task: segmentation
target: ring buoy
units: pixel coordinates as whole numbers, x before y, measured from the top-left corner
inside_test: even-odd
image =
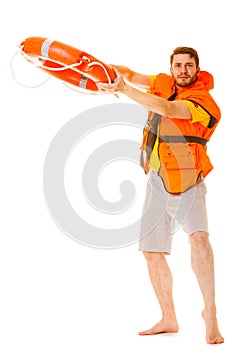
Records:
[[[66,44],[46,38],[38,37],[29,37],[20,44],[20,48],[23,55],[26,59],[60,80],[78,87],[96,92],[98,89],[96,82],[102,82],[111,83],[115,80],[116,75],[112,67],[100,61],[87,53]]]

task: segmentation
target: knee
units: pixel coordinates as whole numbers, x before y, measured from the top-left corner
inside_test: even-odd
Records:
[[[193,233],[190,237],[190,242],[192,247],[195,248],[204,248],[209,245],[209,237],[208,233],[201,231]]]
[[[155,264],[157,262],[161,261],[165,259],[165,254],[162,252],[143,252],[143,254],[148,264],[153,264],[151,263]]]

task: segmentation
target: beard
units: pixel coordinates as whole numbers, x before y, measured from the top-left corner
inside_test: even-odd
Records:
[[[190,78],[188,75],[186,80],[181,80],[183,79],[179,78],[174,77],[174,80],[175,84],[181,87],[187,87],[195,83],[198,77],[197,72],[195,75]]]

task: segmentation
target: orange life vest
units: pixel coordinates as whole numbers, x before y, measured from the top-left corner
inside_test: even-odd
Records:
[[[207,153],[207,149],[206,145],[215,129],[221,117],[221,111],[208,91],[214,87],[214,83],[212,75],[207,72],[201,71],[197,80],[195,83],[181,91],[177,91],[172,77],[162,73],[157,76],[152,87],[149,92],[169,100],[187,100],[193,102],[196,107],[201,106],[209,115],[209,122],[206,127],[200,122],[192,122],[186,119],[168,118],[159,116],[159,144],[158,153],[160,161],[159,175],[163,180],[166,190],[173,194],[180,194],[196,184],[199,179],[206,176],[213,168]],[[148,131],[145,130],[145,144],[147,145],[147,137],[146,133],[152,129],[148,126]],[[150,113],[150,118],[152,121],[152,113]],[[147,148],[142,145],[142,149]]]

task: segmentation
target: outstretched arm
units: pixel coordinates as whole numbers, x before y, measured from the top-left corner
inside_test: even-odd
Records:
[[[142,89],[148,90],[150,87],[150,79],[149,75],[146,75],[136,72],[125,66],[115,65],[112,66],[121,74],[124,79],[125,80],[131,84],[132,84]]]
[[[122,91],[120,91],[130,98],[142,105],[148,108],[152,111],[157,113],[163,116],[171,118],[188,119],[192,119],[191,113],[187,105],[181,101],[169,101],[165,99],[158,96],[146,93],[136,89],[125,83]]]
[[[100,90],[112,93],[122,93],[141,105],[148,108],[152,111],[161,115],[169,118],[188,119],[192,118],[190,110],[185,102],[179,101],[169,101],[165,99],[155,95],[147,93],[136,88],[127,83],[123,78],[125,76],[126,76],[126,81],[129,77],[129,82],[132,82],[131,77],[135,77],[136,81],[140,77],[139,73],[135,73],[131,75],[133,73],[126,71],[124,72],[123,68],[119,68],[123,71],[123,77],[122,77],[119,70],[115,68],[117,76],[116,82],[112,84],[101,83],[97,83]],[[150,85],[150,78],[147,76],[149,80]],[[121,67],[123,66],[114,66],[117,67]]]

